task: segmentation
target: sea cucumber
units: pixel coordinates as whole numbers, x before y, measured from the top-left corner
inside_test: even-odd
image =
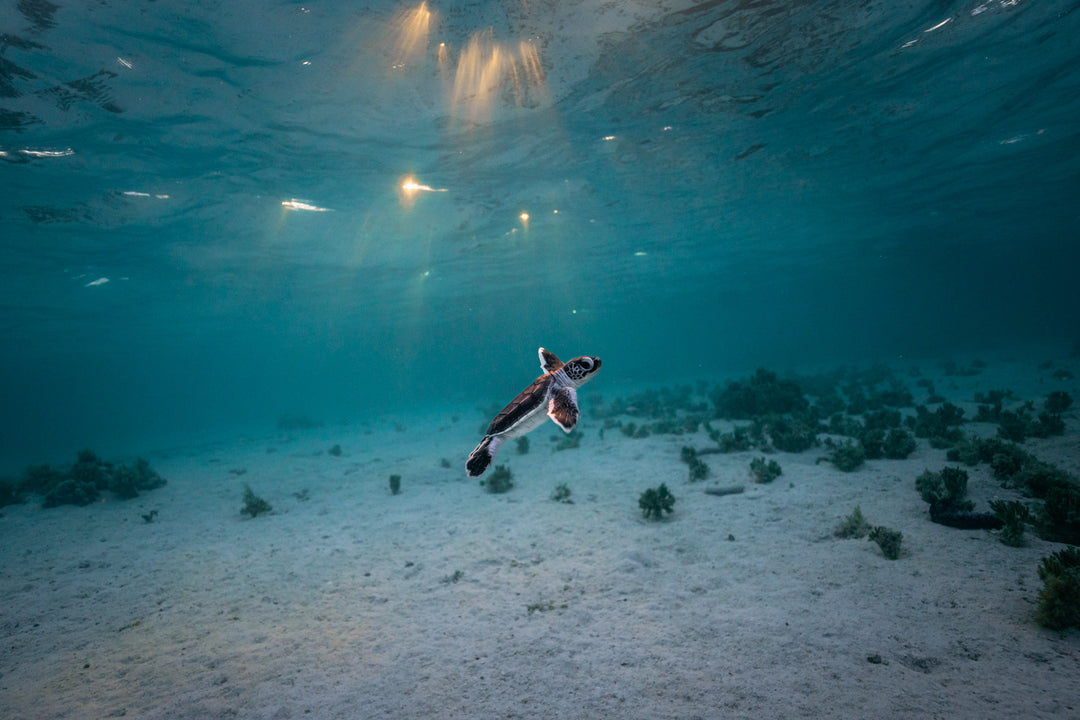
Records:
[[[720,496],[743,493],[745,489],[741,484],[737,486],[721,487],[713,487],[705,488],[704,491],[706,494]]]

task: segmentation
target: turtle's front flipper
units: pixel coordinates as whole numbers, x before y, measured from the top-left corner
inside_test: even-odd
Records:
[[[488,436],[483,439],[469,456],[466,467],[468,476],[473,477],[477,477],[483,474],[489,466],[498,450],[504,442],[504,438],[500,436]]]
[[[549,401],[548,416],[567,433],[571,432],[577,422],[579,414],[576,392],[575,388],[565,387],[556,391]]]
[[[542,347],[538,350],[541,367],[544,373],[553,373],[558,371],[565,364],[554,354]]]

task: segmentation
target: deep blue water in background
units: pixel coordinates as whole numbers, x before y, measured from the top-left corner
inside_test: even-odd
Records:
[[[851,2],[716,1],[655,3],[389,2],[59,2],[3,0],[0,6],[0,334],[0,471],[36,461],[62,462],[87,444],[105,453],[138,453],[168,437],[266,427],[287,411],[358,422],[428,405],[500,403],[537,373],[536,347],[603,357],[603,394],[633,385],[733,376],[763,365],[782,370],[811,364],[901,361],[977,353],[1064,357],[1080,337],[1080,3],[1067,1]],[[431,190],[403,191],[408,177]],[[293,199],[326,211],[288,208]]]

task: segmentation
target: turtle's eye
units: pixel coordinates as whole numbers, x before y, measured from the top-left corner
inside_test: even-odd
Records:
[[[592,369],[593,365],[592,358],[585,357],[580,360],[581,363],[587,371]]]

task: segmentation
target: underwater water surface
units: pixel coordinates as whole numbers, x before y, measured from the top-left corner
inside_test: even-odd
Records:
[[[729,377],[763,365],[779,369],[982,353],[1065,354],[1080,337],[1080,106],[1080,2],[1036,0],[809,2],[790,1],[548,2],[94,2],[4,0],[0,5],[0,335],[0,471],[65,458],[82,445],[131,454],[166,437],[272,423],[285,412],[372,421],[409,409],[500,401],[537,373],[536,348],[603,357],[605,394],[624,386]]]

